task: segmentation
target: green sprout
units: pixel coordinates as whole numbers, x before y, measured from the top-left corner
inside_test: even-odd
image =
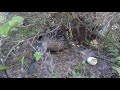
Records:
[[[39,61],[40,60],[42,56],[40,52],[35,52],[34,55],[36,61]]]

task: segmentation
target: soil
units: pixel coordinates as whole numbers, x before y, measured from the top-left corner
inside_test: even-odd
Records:
[[[89,56],[93,56],[97,55],[97,51],[95,50],[89,49],[86,47],[72,47],[68,49],[65,49],[64,51],[53,53],[48,52],[48,55],[43,56],[43,59],[39,61],[34,63],[33,67],[31,73],[28,73],[29,68],[33,63],[30,63],[34,60],[33,55],[33,48],[26,43],[25,43],[20,46],[20,49],[17,50],[13,53],[20,53],[24,52],[25,54],[25,60],[27,63],[27,65],[24,65],[22,70],[21,68],[21,63],[15,60],[12,59],[14,59],[13,57],[15,56],[10,55],[8,60],[6,61],[6,65],[15,67],[8,70],[7,69],[8,76],[11,78],[51,78],[52,76],[55,72],[59,73],[59,77],[55,77],[58,78],[72,78],[72,71],[73,71],[75,66],[79,66],[80,64],[81,63],[85,61],[85,67],[81,67],[82,69],[78,71],[84,75],[84,77],[90,78],[93,74],[95,77],[96,78],[117,78],[118,76],[117,72],[113,71],[111,67],[115,65],[113,62],[109,61],[99,58],[97,58],[98,62],[97,64],[93,66],[87,63],[85,59],[86,58]],[[108,56],[107,58],[105,54],[102,50],[99,55],[99,57],[104,57],[109,59],[107,60],[111,60]],[[6,77],[5,73],[1,71],[0,73],[1,77],[2,78],[6,78]],[[82,51],[88,51],[90,52],[85,54],[87,55],[82,55],[81,52]],[[37,45],[35,44],[32,46],[37,47]],[[83,68],[84,68],[85,68],[84,71]],[[35,43],[37,43],[36,41]],[[91,53],[93,54],[90,54]]]
[[[115,66],[114,60],[113,58],[108,56],[107,52],[101,49],[101,50],[92,49],[92,48],[85,46],[73,46],[69,48],[64,49],[64,50],[56,52],[51,52],[47,51],[42,57],[39,61],[36,61],[33,54],[35,53],[35,49],[37,51],[39,51],[41,47],[40,48],[39,42],[41,41],[39,41],[35,38],[28,37],[27,40],[25,37],[25,40],[12,50],[10,54],[5,62],[5,65],[8,66],[13,67],[7,70],[6,70],[9,78],[51,78],[55,75],[54,74],[58,73],[58,76],[54,76],[57,78],[73,78],[72,72],[76,69],[73,69],[77,66],[79,66],[79,68],[78,70],[80,75],[84,77],[82,78],[90,78],[93,76],[96,78],[117,78],[119,77],[118,73],[112,70],[112,66]],[[6,42],[3,43],[5,44],[1,46],[2,48],[2,56],[5,56],[8,54],[9,50],[13,47],[15,43],[9,42],[11,43],[7,43],[10,41]],[[95,57],[96,57],[98,61],[99,62],[95,65],[91,65],[86,62],[87,58],[92,56]],[[0,78],[7,78],[5,71],[0,71]],[[11,38],[12,41],[17,41],[18,37],[18,35],[13,35],[14,38]],[[39,28],[39,25],[35,27]],[[0,61],[0,65],[2,65],[1,63]],[[3,58],[5,57],[1,57]],[[23,59],[23,63],[22,61]]]

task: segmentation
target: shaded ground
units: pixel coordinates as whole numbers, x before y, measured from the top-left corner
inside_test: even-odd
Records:
[[[13,66],[15,66],[11,69],[7,70],[7,72],[10,78],[49,78],[53,77],[55,73],[58,73],[58,77],[57,75],[56,78],[60,77],[61,78],[72,78],[72,71],[74,71],[76,66],[78,67],[79,65],[79,69],[77,69],[82,77],[84,78],[87,77],[89,78],[93,76],[97,78],[107,78],[118,77],[117,73],[114,71],[113,71],[111,67],[115,65],[114,63],[109,60],[113,60],[110,58],[105,56],[105,54],[102,50],[100,53],[99,57],[103,57],[103,59],[98,58],[97,57],[98,61],[97,65],[93,66],[88,64],[87,62],[83,63],[85,60],[86,62],[85,58],[92,55],[93,56],[97,55],[97,52],[94,50],[89,49],[81,47],[75,47],[68,49],[65,50],[61,52],[53,53],[52,54],[48,53],[48,57],[47,55],[41,60],[35,64],[36,68],[33,68],[33,70],[31,74],[28,74],[28,69],[30,66],[30,64],[33,59],[33,55],[31,51],[33,48],[27,43],[23,43],[18,50],[17,49],[14,53],[17,55],[17,53],[22,53],[17,56],[18,57],[22,57],[20,56],[23,53],[25,57],[23,58],[25,58],[24,62],[23,69],[22,68],[21,61],[19,60],[15,60],[15,56],[13,56],[13,54],[10,55],[8,60],[6,61],[6,65]],[[81,51],[86,52],[86,57],[81,54]],[[36,48],[37,50],[36,46],[32,45]],[[4,73],[2,77],[6,76],[4,75]],[[90,52],[87,53],[87,51],[88,51]],[[106,60],[107,58],[108,60],[108,61]],[[89,54],[92,53],[91,55]],[[2,73],[1,74],[2,76]]]
[[[82,78],[93,78],[91,77],[98,78],[116,78],[118,77],[118,73],[112,70],[112,66],[115,66],[114,61],[112,57],[108,56],[107,52],[101,49],[102,50],[97,50],[89,48],[91,47],[86,47],[80,46],[82,47],[73,46],[60,52],[52,53],[53,52],[48,52],[43,56],[41,60],[37,62],[33,62],[34,58],[33,53],[34,55],[35,50],[39,51],[40,45],[39,46],[39,42],[35,37],[37,31],[37,34],[39,29],[39,32],[44,32],[43,29],[48,29],[46,28],[60,22],[56,22],[52,24],[51,25],[41,24],[34,24],[36,25],[25,28],[27,27],[19,27],[21,31],[17,32],[13,32],[10,38],[7,39],[9,40],[3,40],[5,41],[3,45],[1,46],[2,48],[2,53],[1,57],[3,58],[7,57],[7,61],[6,59],[5,64],[7,66],[13,67],[12,68],[7,70],[7,75],[8,73],[9,78],[50,78],[54,77],[59,78],[73,78],[74,71]],[[98,62],[95,66],[93,66],[87,63],[86,60],[86,59],[91,56],[93,56],[97,58]],[[25,16],[26,18],[33,16],[33,17],[31,21],[29,21],[29,18],[28,19],[24,25],[26,26],[29,25],[29,22],[32,22],[36,17],[38,18],[42,17],[45,18],[45,14],[43,14],[39,17],[37,17],[37,14],[36,12],[35,16],[31,14],[28,14],[28,16]],[[6,78],[6,74],[4,71],[0,71],[0,78]],[[23,14],[22,12],[21,16],[24,16],[24,12]],[[29,34],[29,32],[32,32],[32,34]],[[20,35],[21,32],[24,35]],[[44,27],[40,27],[44,25]],[[31,66],[32,64],[32,68],[30,68]],[[10,53],[8,56],[9,51]],[[83,54],[84,51],[84,56]],[[1,66],[1,62],[0,64]]]

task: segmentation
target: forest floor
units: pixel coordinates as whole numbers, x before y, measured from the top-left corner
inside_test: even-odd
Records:
[[[4,71],[0,71],[0,78],[7,78],[7,76],[10,78],[118,78],[119,76],[118,72],[117,72],[111,68],[114,66],[116,66],[116,65],[113,58],[104,50],[102,49],[97,50],[90,47],[84,46],[72,46],[72,47],[59,52],[54,52],[56,53],[49,52],[45,54],[47,55],[48,53],[48,57],[46,60],[44,56],[44,58],[36,62],[34,62],[34,64],[30,72],[29,70],[31,63],[34,59],[34,52],[39,49],[39,44],[38,46],[39,41],[34,37],[37,31],[34,31],[34,32],[30,34],[28,33],[33,31],[28,31],[29,29],[26,30],[20,31],[19,33],[13,32],[10,37],[4,40],[3,38],[3,40],[4,42],[1,47],[2,55],[0,56],[5,56],[6,59],[5,64],[6,66],[10,66],[11,68],[6,70],[6,72]],[[86,59],[89,55],[90,56],[97,58],[97,64],[95,65],[91,65],[88,63],[87,63]],[[0,66],[2,63],[3,62],[0,62]],[[23,35],[19,34],[21,33],[25,35]],[[40,28],[37,26],[36,26],[36,27]],[[50,56],[50,60],[49,58]]]
[[[93,50],[89,48],[85,47],[73,47],[60,52],[55,53],[51,53],[52,61],[50,58],[50,60],[48,59],[47,61],[41,60],[35,63],[35,67],[32,73],[30,74],[29,75],[28,70],[32,61],[34,58],[32,49],[33,49],[30,45],[31,42],[28,43],[24,42],[20,45],[19,44],[19,48],[16,47],[16,49],[12,51],[12,52],[9,56],[5,64],[5,65],[13,67],[12,68],[7,70],[7,73],[10,78],[49,78],[53,77],[60,78],[72,78],[76,77],[83,78],[93,78],[91,77],[98,78],[115,78],[119,77],[118,73],[116,71],[112,70],[112,66],[115,66],[115,64],[112,59],[111,57],[107,56],[106,52],[104,51],[99,51],[99,54],[97,50]],[[84,58],[89,55],[97,58],[98,62],[96,65],[92,65],[88,64]],[[6,76],[3,70],[2,72],[1,70],[0,75],[1,73],[0,77],[6,77]],[[21,61],[24,56],[24,62],[23,67]],[[84,52],[85,54],[85,56],[81,54],[83,53],[80,52]],[[4,48],[4,49],[7,47],[10,47],[5,45]],[[38,47],[34,45],[33,45],[34,48]]]

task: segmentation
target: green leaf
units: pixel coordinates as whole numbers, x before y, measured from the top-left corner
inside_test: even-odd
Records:
[[[19,24],[22,24],[24,20],[24,18],[20,16],[13,16],[12,20],[10,22],[9,20],[9,25],[14,27],[15,26]]]
[[[18,31],[18,28],[14,28],[12,29],[10,30],[12,31]]]
[[[116,56],[118,56],[114,53],[109,53],[109,55]]]
[[[75,78],[81,78],[80,74],[75,72],[73,69],[72,73],[72,77]]]
[[[53,78],[58,78],[60,76],[58,72],[57,72],[53,73],[52,79]]]
[[[120,61],[117,61],[117,64],[120,65]]]
[[[109,52],[118,53],[119,51],[117,48],[115,49],[110,49]]]
[[[22,23],[24,19],[25,18],[18,16],[14,16],[11,21],[9,21],[1,26],[0,27],[0,36],[5,37],[7,37],[8,34],[10,30],[11,30],[17,26],[17,25]]]
[[[120,77],[120,67],[114,67],[113,65],[112,69],[116,70],[119,74]]]
[[[80,70],[80,66],[76,65],[74,68],[74,70],[78,70],[76,71]]]
[[[41,57],[41,53],[39,52],[35,52],[34,56],[37,62],[38,61],[39,61]]]
[[[0,65],[0,70],[5,70],[11,68],[8,66],[4,66]]]
[[[120,56],[116,57],[115,59],[120,61]]]
[[[7,23],[1,26],[0,27],[0,36],[5,37],[7,36],[10,29],[9,24]]]

